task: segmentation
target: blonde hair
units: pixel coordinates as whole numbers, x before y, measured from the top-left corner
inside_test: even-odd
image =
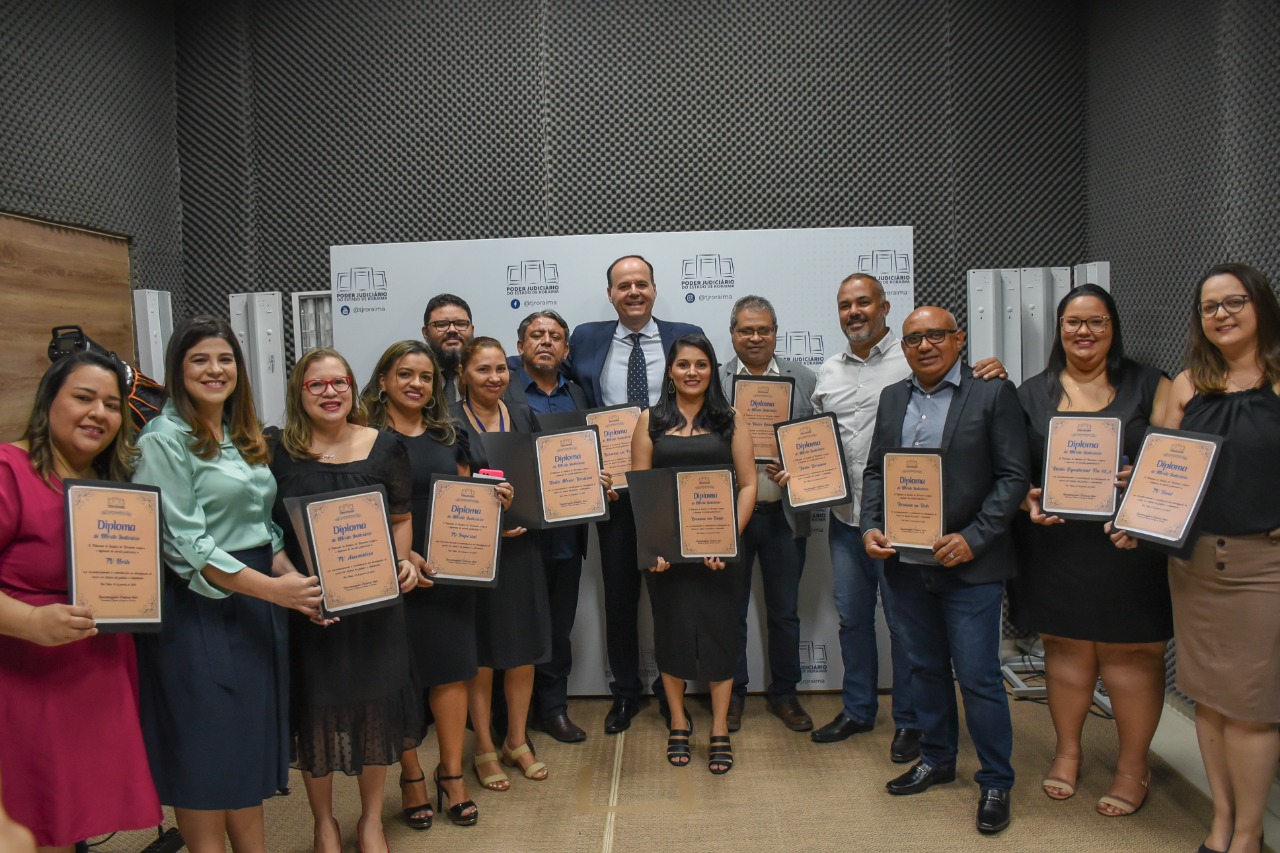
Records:
[[[347,376],[352,376],[352,370],[346,359],[334,349],[327,347],[320,347],[309,350],[299,359],[290,375],[287,387],[286,408],[286,421],[281,436],[281,444],[293,459],[319,459],[320,455],[311,451],[312,428],[310,420],[302,408],[302,394],[307,393],[302,386],[308,368],[316,362],[328,358],[336,359],[342,364]],[[352,387],[348,390],[352,398],[352,406],[347,418],[347,423],[363,426],[368,424],[368,417],[352,378]]]

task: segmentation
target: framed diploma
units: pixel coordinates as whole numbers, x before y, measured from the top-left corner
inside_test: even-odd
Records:
[[[160,490],[154,486],[93,480],[71,479],[63,480],[67,547],[68,603],[90,609],[99,632],[154,632],[160,630],[162,618],[162,561],[160,539]]]
[[[721,466],[688,466],[631,472],[632,498],[635,505],[646,507],[647,511],[635,513],[638,563],[642,571],[654,565],[659,555],[671,563],[700,563],[704,557],[736,558],[738,553],[738,535],[736,501],[736,479],[732,468]]]
[[[791,405],[795,382],[792,376],[767,376],[735,375],[733,383],[733,406],[745,419],[751,432],[756,462],[767,462],[778,458],[779,448],[774,426],[791,418]]]
[[[883,463],[884,513],[885,535],[895,549],[933,558],[933,544],[944,534],[943,456],[935,449],[898,448],[885,452]]]
[[[638,406],[624,404],[584,412],[586,423],[597,427],[599,431],[602,457],[602,468],[612,476],[614,491],[627,488],[627,474],[631,468],[631,452],[634,427],[642,412]]]
[[[791,509],[813,509],[850,503],[851,491],[836,417],[832,412],[785,422],[775,426],[776,437],[782,468],[791,475],[782,497]]]
[[[1122,426],[1119,418],[1088,416],[1055,416],[1050,419],[1046,444],[1041,504],[1045,514],[1079,520],[1101,520],[1110,518],[1115,512],[1117,493],[1114,480],[1119,469],[1122,441]]]
[[[490,586],[497,583],[504,510],[496,493],[497,481],[435,474],[431,486],[431,509],[421,553],[429,569],[434,572],[433,581],[439,584]]]
[[[1149,428],[1145,437],[1138,458],[1114,519],[1114,526],[1134,537],[1180,549],[1186,544],[1193,529],[1193,523],[1211,479],[1222,441],[1220,436],[1154,428]]]
[[[481,441],[490,465],[501,470],[514,489],[514,500],[506,514],[507,526],[521,526],[531,529],[545,529],[608,519],[609,513],[608,502],[599,475],[602,465],[598,427],[583,425],[532,434],[511,432],[482,434]]]
[[[298,540],[308,572],[319,579],[322,595],[322,614],[325,618],[347,615],[388,606],[400,597],[397,563],[383,487],[379,485],[296,498],[285,498],[283,502]]]

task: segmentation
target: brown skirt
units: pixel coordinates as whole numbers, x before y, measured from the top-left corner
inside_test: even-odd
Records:
[[[1198,539],[1189,560],[1169,559],[1169,579],[1173,605],[1176,646],[1176,688],[1192,699],[1233,718],[1249,722],[1280,723],[1280,530],[1270,535],[1225,536],[1204,532]]]

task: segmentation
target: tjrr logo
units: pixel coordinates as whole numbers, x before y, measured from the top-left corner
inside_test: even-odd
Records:
[[[811,641],[801,641],[799,650],[802,673],[808,675],[826,674],[827,670],[827,650],[825,644],[816,644]]]
[[[525,260],[507,267],[506,290],[507,296],[559,295],[558,265],[539,259],[534,260]]]
[[[873,275],[883,284],[908,284],[911,280],[912,265],[910,255],[890,249],[877,249],[869,253],[860,255],[858,259],[858,271]]]
[[[346,271],[337,272],[335,287],[335,301],[340,302],[375,301],[385,301],[388,297],[388,283],[385,271],[377,270],[371,267],[353,267]]]
[[[682,265],[681,288],[686,291],[714,289],[731,289],[734,285],[734,262],[732,258],[713,253],[703,253],[689,259],[684,259]]]
[[[807,366],[820,366],[825,360],[823,336],[807,331],[789,331],[779,336],[779,352],[783,357]]]

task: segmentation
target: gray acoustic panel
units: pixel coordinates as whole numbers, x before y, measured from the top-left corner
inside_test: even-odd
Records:
[[[169,5],[138,0],[106,0],[90,3],[74,0],[0,1],[0,210],[130,237],[131,276],[134,286],[172,291],[175,313],[185,310],[182,283],[182,226],[175,124],[173,20]],[[67,323],[79,323],[92,335],[92,317],[68,317]]]

